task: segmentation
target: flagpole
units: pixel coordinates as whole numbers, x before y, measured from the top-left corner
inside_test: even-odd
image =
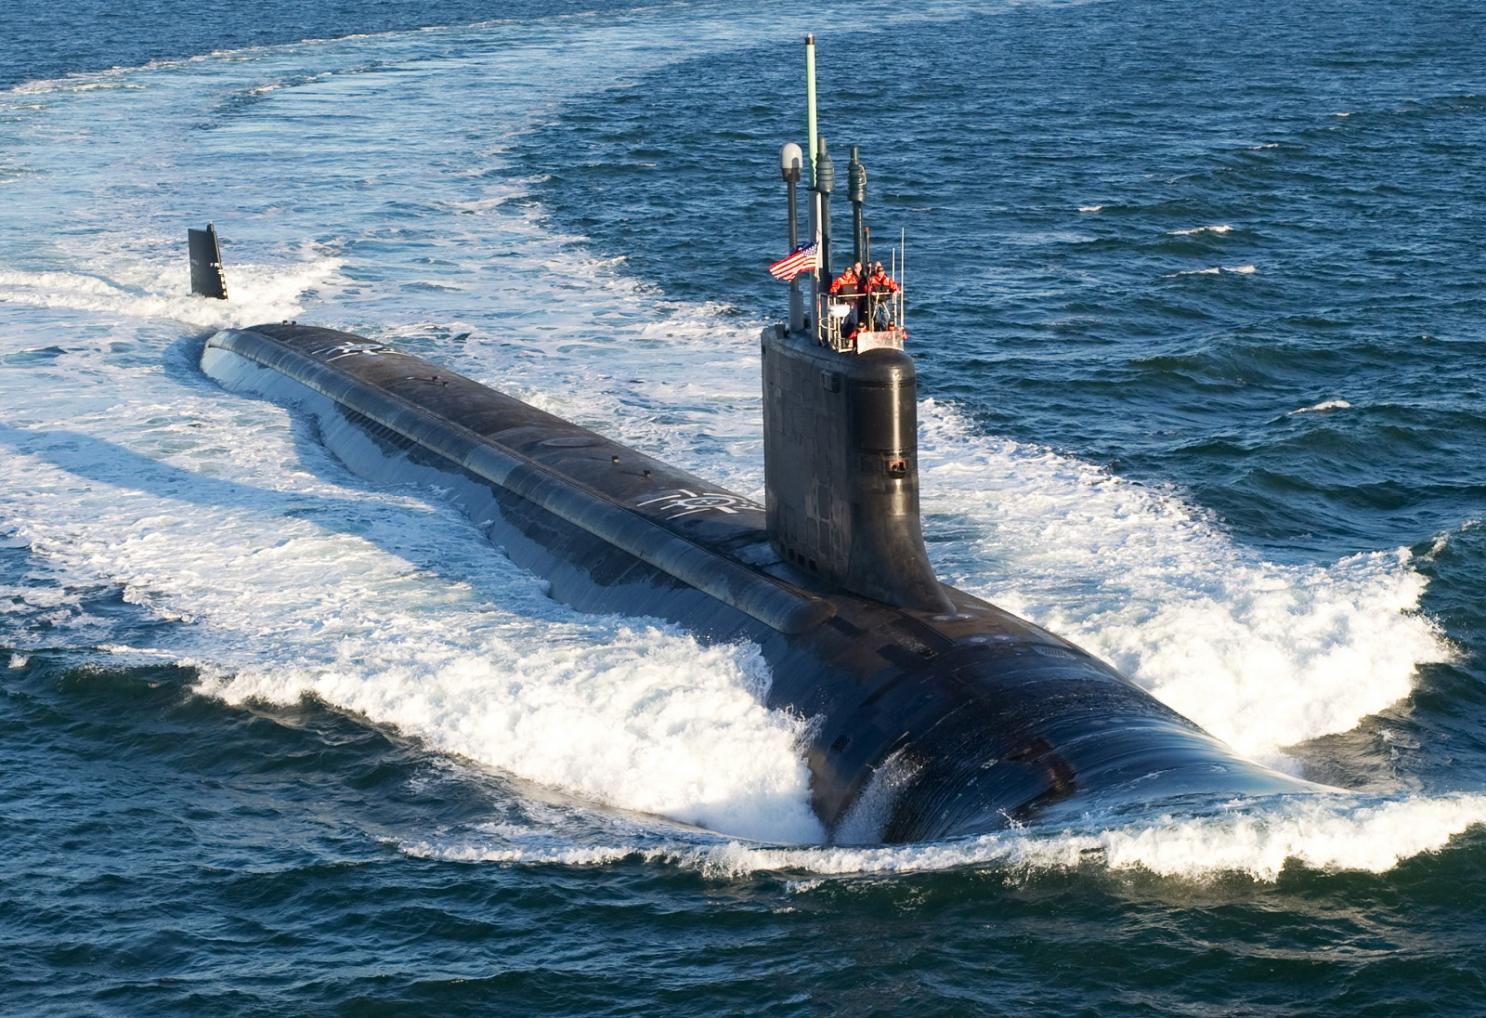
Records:
[[[901,256],[899,264],[899,329],[906,335],[906,241],[906,228],[900,228],[900,242]]]
[[[821,229],[820,196],[816,189],[817,139],[817,115],[815,61],[815,47],[813,34],[807,34],[805,42],[807,117],[807,156],[810,167],[810,225],[816,247],[816,262],[811,273],[811,322],[818,342],[821,335],[820,320],[820,253]]]

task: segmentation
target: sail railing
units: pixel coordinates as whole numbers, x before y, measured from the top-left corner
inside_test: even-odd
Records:
[[[857,297],[842,297],[822,293],[818,310],[817,319],[820,324],[819,341],[837,352],[853,352],[854,346],[847,325],[851,317],[851,311],[858,301]]]
[[[863,324],[864,328],[880,331],[901,329],[903,318],[903,292],[901,288],[894,290],[882,290],[867,294],[867,317]]]
[[[901,288],[897,290],[848,296],[821,294],[817,302],[818,342],[837,352],[850,353],[886,347],[902,349],[906,335],[902,329],[904,298]],[[880,316],[883,328],[878,328]]]

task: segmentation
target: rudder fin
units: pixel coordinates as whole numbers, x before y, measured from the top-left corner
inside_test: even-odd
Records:
[[[208,223],[206,230],[188,228],[192,294],[225,300],[228,296],[218,240],[214,224]]]

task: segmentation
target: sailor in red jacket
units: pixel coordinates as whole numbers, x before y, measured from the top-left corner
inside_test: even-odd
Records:
[[[844,270],[832,283],[829,289],[831,295],[841,298],[858,298],[862,292],[863,268],[859,261]],[[859,315],[859,300],[853,300],[850,312],[842,322],[841,332],[843,336],[849,336],[855,331]]]
[[[861,280],[862,264],[858,262],[846,268],[831,284],[829,290],[832,295],[853,296],[858,293]]]
[[[892,303],[888,296],[899,291],[899,286],[894,279],[886,273],[882,262],[878,261],[873,266],[871,275],[866,279],[865,288],[874,308],[875,327],[880,331],[886,329],[890,323],[889,309]]]

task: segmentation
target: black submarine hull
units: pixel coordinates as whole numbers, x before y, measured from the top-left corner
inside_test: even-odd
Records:
[[[548,579],[552,597],[582,610],[669,619],[707,640],[757,643],[772,669],[768,703],[811,719],[806,756],[812,775],[812,807],[839,841],[916,841],[982,833],[1038,817],[1197,796],[1256,796],[1315,790],[1319,787],[1252,764],[1082,649],[967,593],[942,584],[928,609],[899,607],[846,591],[781,556],[768,539],[765,507],[462,376],[347,332],[279,323],[217,333],[206,343],[202,369],[226,387],[288,403],[315,414],[326,442],[351,469],[375,480],[427,480],[447,491],[515,562]]]

